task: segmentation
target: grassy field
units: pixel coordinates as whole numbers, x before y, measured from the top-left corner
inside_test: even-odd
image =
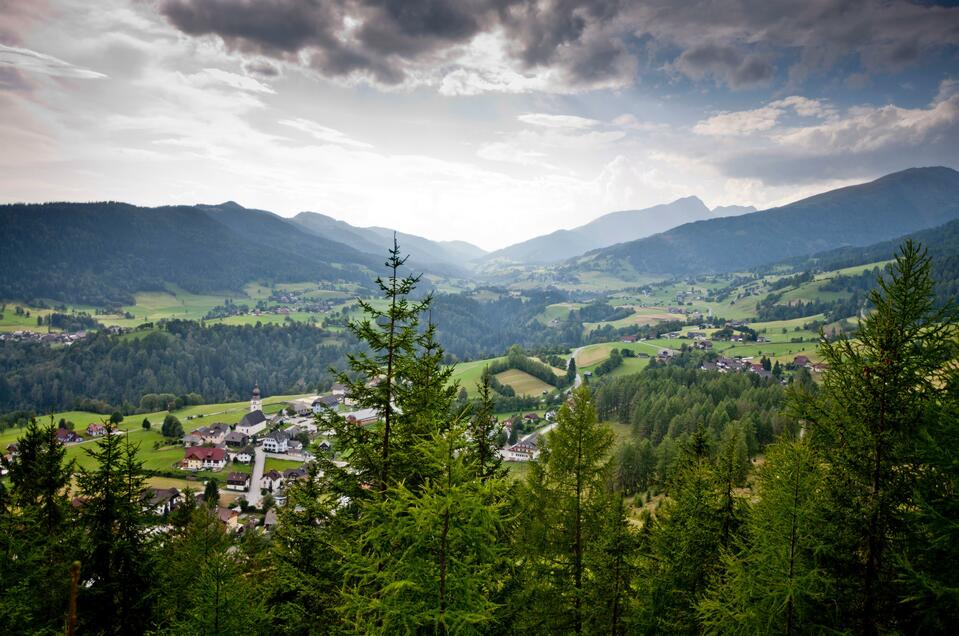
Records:
[[[459,381],[461,387],[465,387],[469,395],[472,397],[476,395],[476,384],[480,381],[484,368],[496,361],[505,360],[505,357],[494,358],[458,363],[456,366],[450,381]]]
[[[599,328],[609,325],[617,329],[637,325],[644,326],[672,320],[680,320],[685,321],[686,317],[681,314],[669,313],[665,307],[645,307],[633,305],[635,313],[624,318],[614,321],[607,321],[591,323],[590,322],[584,323],[584,333],[588,333],[593,330]]]
[[[268,472],[271,470],[276,470],[280,472],[290,469],[300,468],[304,462],[289,460],[283,460],[270,457],[265,458],[264,472]]]
[[[602,362],[608,358],[612,349],[628,349],[640,353],[646,353],[652,356],[657,355],[664,346],[657,346],[646,341],[632,343],[612,342],[589,345],[580,349],[576,355],[576,364],[578,370],[586,370]]]
[[[538,321],[544,324],[548,324],[555,320],[564,321],[573,310],[582,308],[585,304],[581,303],[571,303],[558,303],[547,306],[545,310],[537,317]]]
[[[512,387],[517,395],[539,396],[545,392],[553,391],[554,387],[527,373],[516,369],[510,369],[500,373],[495,376],[501,383]]]

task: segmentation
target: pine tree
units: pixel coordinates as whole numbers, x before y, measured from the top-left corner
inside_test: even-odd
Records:
[[[81,622],[85,631],[108,634],[136,633],[142,631],[150,615],[146,591],[149,587],[150,565],[145,541],[140,498],[144,488],[144,478],[141,461],[137,459],[137,448],[121,435],[108,434],[99,441],[94,449],[85,451],[96,464],[91,468],[80,468],[77,480],[82,501],[81,520],[86,534],[85,555],[82,561],[83,590],[80,605]]]
[[[343,545],[341,558],[346,570],[340,612],[347,630],[358,633],[482,633],[493,623],[496,606],[492,599],[503,584],[495,572],[500,568],[507,545],[500,540],[505,511],[502,497],[497,494],[506,488],[501,478],[478,479],[467,457],[465,427],[455,423],[420,446],[421,458],[434,468],[425,483],[415,492],[401,482],[390,488],[387,497],[369,500],[362,504],[361,531],[356,540]]]
[[[924,474],[917,442],[937,417],[937,405],[947,400],[949,366],[946,362],[956,357],[955,322],[943,309],[936,309],[930,259],[913,241],[906,241],[889,271],[869,296],[873,310],[860,321],[855,339],[821,340],[820,352],[828,366],[818,398],[798,393],[792,408],[808,425],[812,441],[831,468],[827,473],[824,500],[834,540],[828,555],[844,614],[840,619],[843,625],[856,625],[858,630],[869,635],[900,626],[902,612],[896,558],[912,543],[925,541],[908,523],[907,512],[915,506],[916,481]]]
[[[499,453],[498,444],[499,434],[502,429],[500,424],[496,420],[494,413],[494,401],[489,374],[483,374],[480,381],[477,385],[478,396],[474,403],[468,431],[470,441],[469,450],[475,463],[476,470],[481,479],[486,479],[505,476],[506,471],[502,466],[502,458]]]
[[[407,258],[401,256],[396,237],[386,264],[390,274],[385,281],[378,277],[376,282],[388,306],[383,311],[364,299],[358,301],[365,316],[362,320],[349,322],[348,328],[353,336],[368,347],[369,352],[361,351],[348,355],[350,371],[337,373],[337,381],[346,385],[349,399],[360,408],[375,409],[381,421],[377,427],[364,427],[348,422],[331,410],[325,411],[318,416],[324,426],[334,429],[340,446],[349,456],[350,469],[348,475],[330,462],[325,463],[324,472],[330,473],[342,495],[355,501],[366,496],[365,485],[372,485],[377,492],[383,493],[397,477],[391,466],[394,443],[393,436],[400,405],[408,394],[415,391],[404,374],[412,369],[412,360],[419,338],[417,329],[420,315],[429,305],[430,297],[414,303],[409,299],[419,279],[418,275],[402,277],[400,273]]]
[[[712,580],[708,592],[698,608],[705,633],[784,634],[812,633],[822,629],[821,619],[828,615],[829,580],[816,559],[822,543],[822,510],[820,506],[822,479],[820,463],[808,444],[802,441],[784,441],[766,448],[766,461],[759,471],[755,493],[756,503],[747,511],[745,537],[723,553],[721,572]]]
[[[588,387],[583,386],[573,391],[569,399],[559,410],[556,427],[544,441],[539,460],[531,464],[523,496],[526,502],[523,546],[529,553],[527,580],[528,615],[524,617],[524,628],[537,631],[582,633],[587,612],[583,605],[597,572],[589,572],[588,565],[603,536],[605,515],[610,505],[612,470],[609,454],[613,441],[612,430],[599,423]]]

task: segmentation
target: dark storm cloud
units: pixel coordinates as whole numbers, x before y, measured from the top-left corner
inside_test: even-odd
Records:
[[[747,55],[737,47],[714,44],[702,44],[687,49],[679,56],[673,66],[688,77],[699,80],[708,75],[734,88],[746,87],[767,82],[773,78],[776,70],[770,62],[754,55]]]
[[[894,71],[917,62],[928,52],[944,46],[959,46],[959,9],[917,4],[903,0],[865,2],[861,0],[702,0],[678,3],[671,0],[463,0],[455,2],[428,0],[160,0],[159,10],[174,25],[186,34],[219,36],[232,49],[305,64],[328,76],[364,75],[389,85],[404,81],[411,72],[448,67],[457,49],[481,33],[499,32],[505,34],[507,52],[519,69],[554,68],[567,83],[587,85],[601,78],[618,78],[628,84],[645,50],[659,51],[665,68],[696,80],[708,78],[736,88],[766,83],[775,77],[784,51],[794,52],[790,75],[797,79],[830,69],[852,55],[868,73]],[[656,45],[648,48],[636,45],[644,38]]]

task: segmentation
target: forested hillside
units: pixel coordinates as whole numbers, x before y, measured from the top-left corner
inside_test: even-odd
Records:
[[[330,239],[306,233],[292,223],[267,212],[245,209],[235,204],[213,206],[142,208],[115,202],[94,203],[54,203],[38,205],[16,204],[0,206],[0,226],[4,227],[3,248],[0,252],[0,298],[29,300],[39,298],[96,305],[132,304],[134,291],[165,290],[170,283],[193,293],[239,290],[250,281],[349,281],[368,285],[370,269],[378,266],[378,259]]]
[[[949,167],[911,169],[888,175],[869,183],[834,190],[774,209],[733,217],[690,223],[652,237],[599,250],[574,261],[564,269],[570,273],[591,269],[618,271],[627,266],[634,272],[674,275],[745,270],[793,256],[809,255],[845,245],[865,246],[943,224],[959,217],[959,173]]]
[[[901,238],[864,247],[846,247],[822,253],[806,258],[792,259],[781,264],[790,266],[796,271],[829,271],[887,260],[892,258],[903,241],[910,238],[920,243],[928,250],[933,262],[933,273],[937,298],[943,301],[959,297],[959,219],[935,228],[914,233]]]
[[[52,348],[43,344],[0,342],[0,411],[26,409],[41,412],[73,408],[88,400],[129,409],[138,406],[142,396],[149,393],[200,394],[207,403],[245,399],[254,383],[258,382],[265,394],[305,392],[330,383],[329,367],[343,363],[346,347],[343,338],[332,339],[330,334],[307,324],[269,325],[250,327],[202,326],[196,322],[173,321],[160,327],[120,336],[100,333],[66,348]]]

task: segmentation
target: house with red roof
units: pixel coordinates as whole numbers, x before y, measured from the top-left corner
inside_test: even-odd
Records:
[[[180,468],[184,470],[196,471],[201,470],[222,470],[226,464],[226,452],[224,448],[206,447],[190,447],[185,450],[185,454],[183,459],[180,463]]]

